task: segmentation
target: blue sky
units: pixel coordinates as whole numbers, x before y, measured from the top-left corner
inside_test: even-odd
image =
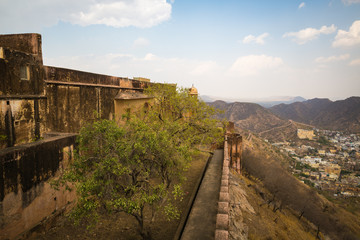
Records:
[[[274,96],[302,96],[306,98],[325,97],[334,100],[360,95],[360,0],[274,1],[236,0],[171,0],[55,0],[51,1],[35,0],[0,0],[0,34],[32,32],[42,33],[44,64],[124,77],[149,77],[152,81],[176,83],[180,86],[189,87],[194,84],[202,95],[208,95],[226,98],[264,98]]]

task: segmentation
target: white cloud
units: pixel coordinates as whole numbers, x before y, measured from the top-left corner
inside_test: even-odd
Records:
[[[309,41],[316,39],[322,34],[330,34],[335,32],[336,30],[336,28],[333,23],[331,26],[323,26],[319,29],[312,28],[308,28],[301,30],[297,32],[288,32],[283,35],[283,38],[288,37],[292,38],[293,40],[294,41],[299,44],[304,44]]]
[[[256,37],[257,36],[249,35],[245,37],[244,38],[242,42],[246,44],[253,42],[257,43],[258,44],[263,45],[265,43],[264,39],[270,35],[268,33],[264,33],[260,35]]]
[[[349,31],[342,30],[340,29],[337,34],[333,43],[332,44],[333,47],[349,47],[353,46],[358,45],[360,44],[360,20],[356,20],[358,21],[354,21],[352,25],[349,29]]]
[[[298,7],[298,9],[304,8],[305,6],[305,2],[302,2]]]
[[[141,38],[138,38],[134,41],[133,46],[136,47],[143,47],[149,45],[149,41],[147,39],[143,38],[139,37]]]
[[[351,66],[360,66],[360,58],[352,60],[349,64]]]
[[[323,57],[319,57],[315,59],[315,62],[320,63],[328,63],[332,62],[343,61],[349,59],[350,55],[349,54],[345,54],[343,55],[337,56]]]
[[[360,0],[342,0],[342,2],[346,5],[348,5],[360,3]]]
[[[233,64],[230,69],[230,72],[244,76],[248,76],[255,75],[262,73],[265,71],[274,70],[278,69],[282,64],[283,66],[283,61],[281,58],[264,55],[251,55],[247,56],[239,57]]]
[[[26,1],[28,0],[2,0],[0,3],[0,29],[3,31],[27,31],[25,32],[40,30],[44,27],[55,25],[60,21],[66,22],[83,26],[99,24],[115,27],[124,27],[133,26],[142,28],[155,26],[171,18],[172,5],[165,0],[75,0],[54,0],[50,1],[38,0]]]
[[[151,53],[147,53],[149,54],[146,54],[144,58],[143,59],[143,60],[150,61],[156,60],[159,59],[157,56]]]

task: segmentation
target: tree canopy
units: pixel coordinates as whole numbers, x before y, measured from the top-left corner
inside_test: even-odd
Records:
[[[75,153],[75,160],[57,183],[62,184],[73,183],[78,193],[77,204],[72,213],[75,220],[89,219],[95,220],[100,212],[110,213],[125,212],[136,218],[139,225],[139,231],[145,240],[151,238],[150,230],[151,224],[160,212],[171,218],[179,218],[179,212],[171,202],[182,197],[181,184],[183,180],[183,174],[190,165],[192,154],[201,146],[208,146],[222,140],[223,131],[218,121],[211,117],[215,114],[215,110],[196,98],[188,95],[188,89],[179,89],[172,85],[160,84],[154,84],[144,92],[153,97],[149,106],[135,113],[128,112],[124,118],[128,120],[120,125],[114,121],[98,119],[81,129],[78,139],[78,149]],[[151,209],[151,216],[149,221],[145,221],[144,208]]]

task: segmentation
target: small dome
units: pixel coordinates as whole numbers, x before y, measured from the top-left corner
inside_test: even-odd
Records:
[[[189,90],[189,95],[198,95],[198,91],[193,85]]]

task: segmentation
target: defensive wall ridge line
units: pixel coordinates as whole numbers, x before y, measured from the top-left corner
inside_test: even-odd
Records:
[[[221,182],[219,194],[218,207],[218,212],[216,218],[215,240],[227,240],[229,237],[229,203],[230,199],[229,192],[229,183],[230,161],[228,147],[228,139],[225,134],[224,147],[224,152],[223,165],[221,173]]]
[[[229,227],[230,223],[229,208],[230,201],[229,184],[229,180],[230,168],[232,168],[239,174],[241,173],[242,163],[241,165],[242,142],[242,136],[236,133],[232,133],[234,130],[234,126],[231,121],[225,135],[224,144],[224,155],[222,171],[221,183],[219,195],[218,208],[218,213],[216,217],[216,221],[215,240],[227,240],[229,237]]]

